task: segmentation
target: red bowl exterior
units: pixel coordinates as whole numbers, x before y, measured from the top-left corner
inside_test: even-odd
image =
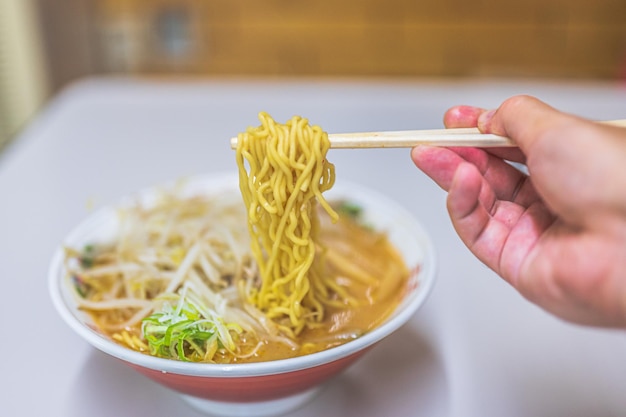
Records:
[[[185,375],[155,370],[128,363],[134,369],[153,380],[171,389],[187,395],[216,401],[231,402],[255,402],[279,399],[300,393],[312,388],[328,380],[346,369],[362,355],[371,348],[371,346],[363,350],[332,362],[309,368],[296,371],[269,375],[242,377],[217,377]]]

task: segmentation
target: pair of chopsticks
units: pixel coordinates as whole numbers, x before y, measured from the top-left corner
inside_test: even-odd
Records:
[[[446,129],[372,132],[333,134],[328,135],[331,147],[336,149],[359,148],[410,148],[420,145],[424,145],[448,147],[507,147],[516,146],[512,140],[506,137],[490,134],[481,133],[477,128],[454,128]],[[598,122],[605,124],[626,127],[626,119]],[[231,148],[236,149],[237,145],[237,137],[230,139]]]

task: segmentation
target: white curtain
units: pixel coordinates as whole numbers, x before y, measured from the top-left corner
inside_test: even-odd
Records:
[[[33,0],[0,0],[0,147],[22,128],[41,106],[47,94],[47,83],[40,29],[36,13],[36,8]]]

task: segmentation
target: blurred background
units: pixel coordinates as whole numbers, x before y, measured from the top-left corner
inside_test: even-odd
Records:
[[[0,0],[0,148],[16,134],[48,99],[72,81],[94,75],[126,75],[150,77],[311,77],[410,78],[475,77],[603,80],[619,83],[626,81],[626,1],[618,0],[395,0]]]

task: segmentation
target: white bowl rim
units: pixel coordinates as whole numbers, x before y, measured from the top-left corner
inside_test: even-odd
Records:
[[[349,181],[342,180],[341,184],[334,187],[349,193],[356,193],[383,204],[394,212],[411,219],[411,226],[423,242],[423,261],[419,273],[418,294],[405,307],[376,328],[354,340],[339,346],[316,353],[285,359],[253,363],[233,364],[215,364],[180,361],[153,356],[126,348],[112,341],[85,325],[73,314],[71,309],[66,303],[62,294],[62,287],[64,283],[63,265],[64,253],[62,246],[55,250],[48,272],[48,284],[50,296],[55,308],[67,325],[94,347],[110,355],[133,365],[166,373],[173,373],[182,375],[219,378],[232,377],[248,377],[288,373],[318,366],[336,361],[361,351],[386,337],[405,324],[424,303],[433,289],[436,279],[436,256],[432,240],[423,228],[420,222],[401,205],[378,191]],[[194,176],[189,178],[190,183],[200,182],[207,185],[219,185],[237,180],[235,175],[229,172]],[[98,210],[76,225],[68,235],[66,239],[79,232],[90,220],[102,215],[113,207],[119,207],[119,203]],[[169,184],[160,184],[143,190],[133,196],[150,193]]]

